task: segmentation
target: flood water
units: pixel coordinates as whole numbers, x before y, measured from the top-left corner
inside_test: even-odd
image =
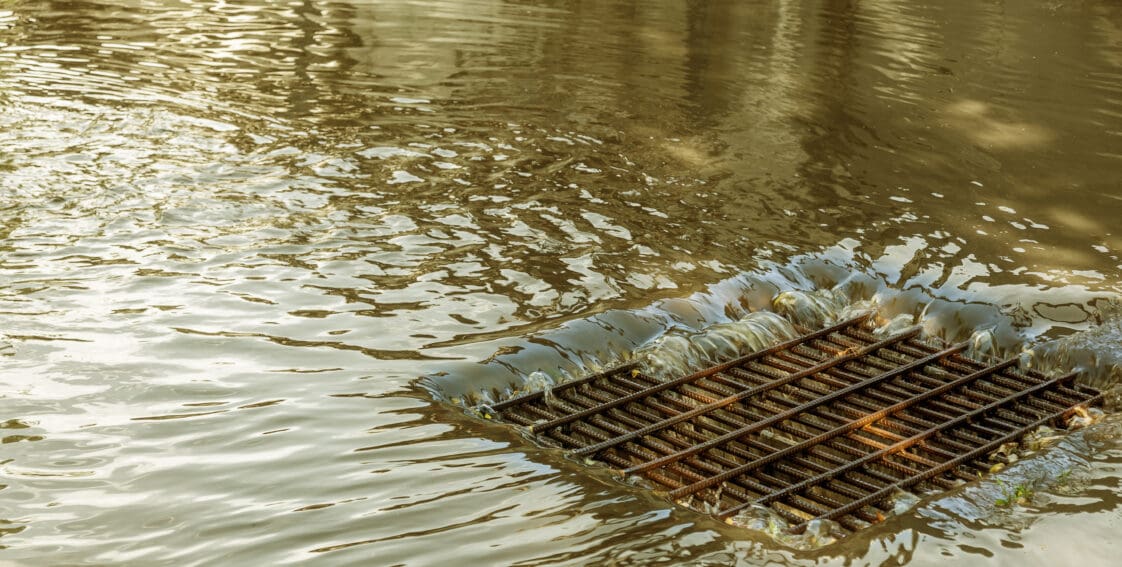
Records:
[[[848,564],[925,564],[1113,565],[1122,521],[1122,427],[1112,416],[1027,464],[1068,482],[1040,485],[1032,504],[999,510],[984,484],[922,504],[907,515],[819,551],[797,551],[630,488],[446,402],[503,395],[535,371],[575,374],[617,360],[666,332],[733,320],[785,290],[831,289],[843,300],[874,300],[886,315],[917,314],[932,333],[962,338],[978,327],[991,329],[1003,354],[1031,347],[1038,365],[1085,364],[1097,381],[1117,376],[1122,357],[1122,328],[1112,302],[1122,294],[1122,7],[1111,0],[1062,2],[479,0],[409,1],[0,0],[0,547],[1,564],[262,565],[312,562],[325,565]]]

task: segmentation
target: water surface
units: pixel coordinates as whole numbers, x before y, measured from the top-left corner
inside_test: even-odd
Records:
[[[508,389],[534,370],[579,372],[630,352],[675,327],[693,328],[734,319],[785,289],[835,288],[844,298],[877,300],[887,315],[924,313],[930,331],[956,337],[992,327],[1000,350],[1035,349],[1043,362],[1078,362],[1108,377],[1122,358],[1116,322],[1085,335],[1122,291],[1122,10],[1116,2],[577,1],[384,1],[0,0],[0,453],[0,559],[18,564],[483,564],[892,562],[959,561],[1107,565],[1114,551],[1122,448],[1109,424],[1070,441],[1073,485],[1044,489],[1034,506],[1010,511],[933,501],[899,522],[818,552],[799,553],[632,490],[431,397]]]

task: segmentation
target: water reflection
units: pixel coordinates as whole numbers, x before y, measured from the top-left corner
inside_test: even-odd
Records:
[[[468,557],[499,563],[646,562],[663,557],[712,563],[813,560],[627,491],[544,450],[526,449],[521,439],[416,396],[410,381],[426,374],[449,395],[510,389],[534,369],[576,374],[632,352],[658,336],[737,319],[785,289],[833,288],[843,297],[877,300],[888,315],[923,313],[931,331],[951,335],[992,328],[994,348],[1012,350],[1032,341],[1042,363],[1111,367],[1117,357],[1113,324],[1083,335],[1119,291],[1117,199],[1120,11],[1112,2],[1034,5],[890,2],[459,1],[455,2],[0,0],[0,389],[0,421],[33,426],[3,448],[0,497],[10,504],[2,542],[14,561],[105,562],[357,562],[376,552],[387,562],[430,563]],[[939,532],[917,523],[901,534],[880,534],[837,553],[858,561],[980,553],[1009,557],[1007,524],[966,552],[947,542],[975,531]],[[1043,538],[1050,519],[1044,512],[1020,536]],[[1078,518],[1103,528],[1111,512],[1085,511]],[[1104,462],[1118,460],[1105,441]]]

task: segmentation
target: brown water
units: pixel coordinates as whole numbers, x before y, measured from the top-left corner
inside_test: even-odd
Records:
[[[1089,363],[1100,381],[1122,362],[1122,326],[1116,318],[1088,333],[1122,289],[1122,7],[1109,0],[1078,2],[354,1],[0,0],[0,487],[0,561],[17,564],[444,565],[824,563],[1114,564],[1122,515],[1122,428],[1110,418],[1028,464],[1027,471],[1068,480],[1041,484],[1031,506],[997,510],[987,483],[921,505],[904,517],[818,552],[798,552],[635,491],[432,398],[500,395],[536,371],[578,373],[621,357],[672,328],[694,328],[734,318],[785,289],[834,288],[843,299],[875,299],[887,315],[919,312],[932,332],[965,337],[977,326],[992,329],[1002,352],[1034,346],[1038,361]]]

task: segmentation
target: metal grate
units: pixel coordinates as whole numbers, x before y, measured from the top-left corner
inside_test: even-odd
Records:
[[[641,373],[634,363],[490,406],[498,419],[525,427],[542,442],[607,463],[625,475],[641,475],[684,505],[725,519],[755,505],[769,506],[788,520],[796,534],[815,518],[834,519],[850,531],[883,519],[893,493],[925,482],[946,489],[955,485],[954,477],[973,479],[990,467],[983,461],[996,450],[1044,424],[1060,425],[1073,413],[1100,402],[1103,395],[1074,381],[1075,373],[1054,377],[1018,369],[1015,358],[989,365],[965,356],[966,342],[949,346],[921,338],[918,326],[883,339],[872,334],[867,314],[736,359],[666,382]]]

